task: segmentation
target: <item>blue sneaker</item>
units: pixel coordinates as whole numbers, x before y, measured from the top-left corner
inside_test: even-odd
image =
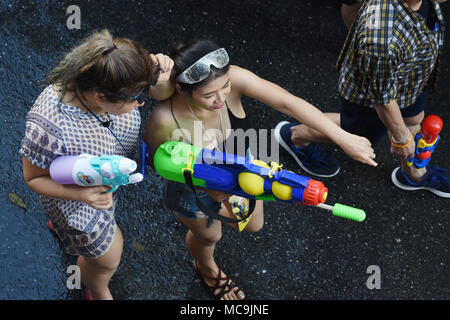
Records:
[[[299,124],[297,122],[290,123],[286,121],[279,122],[274,130],[275,138],[279,144],[291,154],[303,170],[312,175],[322,177],[331,177],[335,175],[339,172],[340,168],[338,160],[330,153],[321,148],[315,143],[310,143],[307,147],[296,148],[291,141],[291,127]]]
[[[441,168],[437,167],[432,167],[427,167],[427,172],[424,179],[421,183],[417,183],[410,180],[405,173],[403,173],[399,166],[395,169],[394,169],[391,175],[391,178],[394,185],[401,189],[410,191],[414,190],[418,190],[422,189],[427,190],[441,197],[446,198],[450,198],[450,180],[447,171]]]

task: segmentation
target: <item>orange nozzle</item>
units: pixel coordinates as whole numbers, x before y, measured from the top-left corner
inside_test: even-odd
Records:
[[[316,180],[310,179],[310,180],[304,191],[303,197],[305,205],[318,205],[319,203],[323,203],[326,201],[328,193],[328,189],[326,188],[322,182]]]

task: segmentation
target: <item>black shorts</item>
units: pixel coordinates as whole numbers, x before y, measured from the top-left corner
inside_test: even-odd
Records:
[[[387,129],[379,118],[375,109],[355,104],[348,101],[341,97],[342,103],[340,120],[342,129],[343,129],[351,133],[363,136],[370,140],[373,146],[376,146],[379,142],[387,133]],[[425,109],[427,101],[427,96],[424,91],[417,99],[414,104],[404,109],[401,109],[402,116],[406,118],[415,116],[421,113]]]

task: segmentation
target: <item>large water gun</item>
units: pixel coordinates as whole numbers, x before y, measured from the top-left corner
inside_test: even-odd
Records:
[[[112,185],[112,189],[106,192],[115,192],[119,186],[133,183],[137,183],[143,180],[143,175],[140,173],[130,174],[137,169],[137,165],[135,161],[125,157],[116,155],[94,156],[87,154],[82,154],[78,156],[61,156],[57,158],[51,163],[49,171],[52,179],[56,182],[62,184],[74,184],[82,186],[89,186]]]
[[[408,166],[412,166],[417,169],[425,168],[428,164],[431,158],[431,156],[437,144],[440,139],[439,135],[442,129],[443,125],[443,121],[439,116],[435,115],[429,115],[423,121],[421,129],[419,129],[414,138],[416,145],[415,153],[413,157],[407,159]]]
[[[268,164],[259,160],[250,161],[249,158],[208,149],[201,149],[191,145],[176,141],[169,141],[159,146],[154,156],[154,166],[159,175],[166,179],[186,184],[186,179],[191,180],[194,186],[216,190],[250,199],[270,201],[277,200],[315,206],[332,211],[333,215],[360,222],[364,220],[366,216],[363,210],[339,204],[332,206],[324,204],[328,194],[328,190],[322,182],[282,169],[282,165],[272,162]]]

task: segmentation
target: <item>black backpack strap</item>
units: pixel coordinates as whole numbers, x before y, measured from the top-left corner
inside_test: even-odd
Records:
[[[204,204],[203,204],[197,196],[196,190],[193,184],[192,179],[192,171],[189,169],[183,171],[184,178],[186,183],[192,190],[194,194],[196,199],[196,203],[198,207],[203,213],[212,218],[228,223],[238,223],[244,221],[250,217],[250,213],[246,218],[240,219],[235,219],[227,217],[221,215]],[[249,199],[249,213],[253,212],[256,204],[256,199]]]
[[[249,201],[249,209],[248,213],[249,212],[248,216],[250,216],[250,214],[252,214],[255,208],[256,204],[256,199],[248,199]]]

